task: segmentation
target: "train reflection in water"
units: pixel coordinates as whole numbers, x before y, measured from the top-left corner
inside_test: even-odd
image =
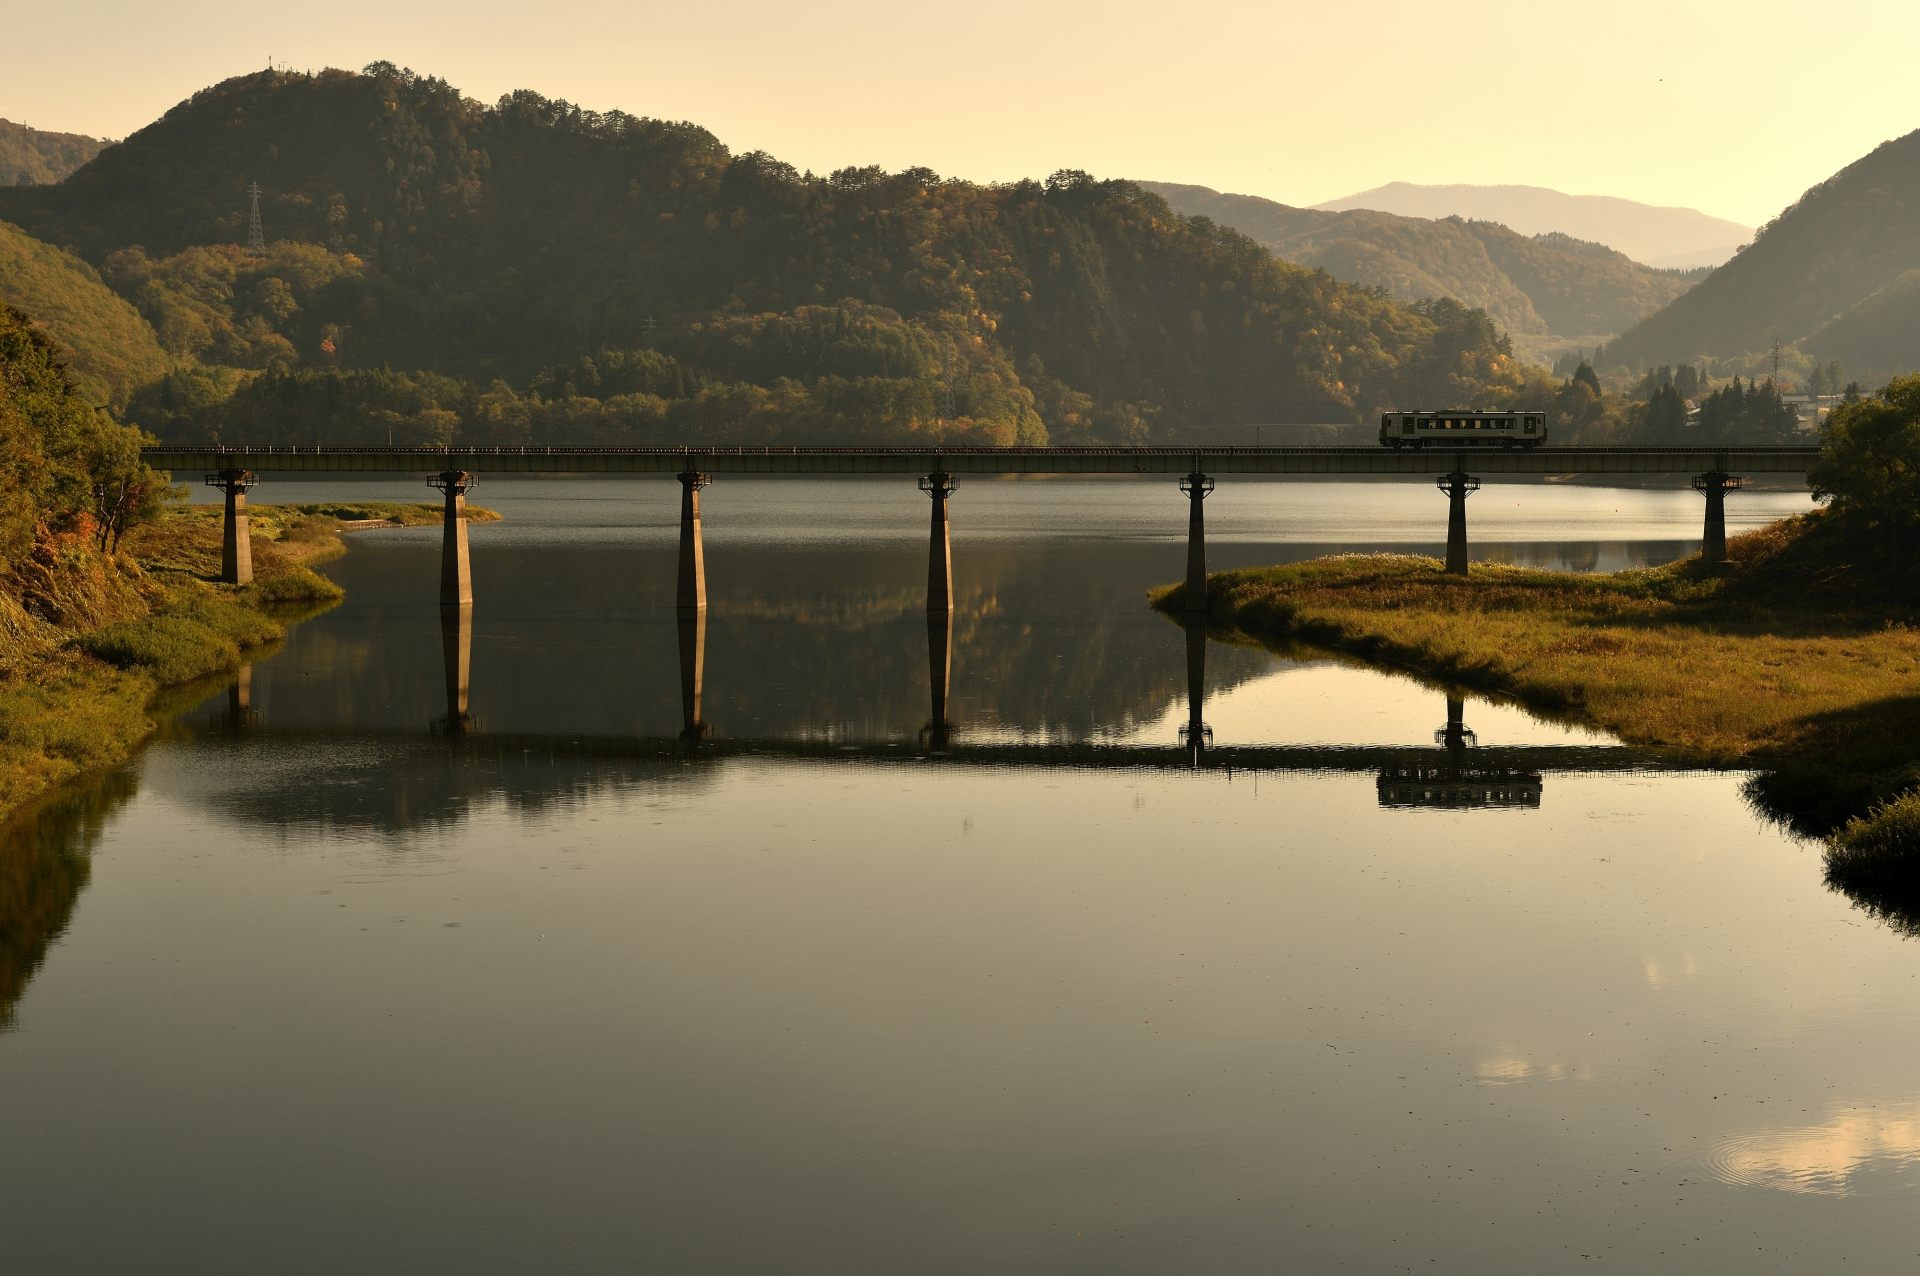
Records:
[[[1464,725],[1464,702],[1461,698],[1447,697],[1447,724],[1435,732],[1435,742],[1445,747],[1444,755],[1433,760],[1381,767],[1377,781],[1378,802],[1381,807],[1459,809],[1510,808],[1539,808],[1543,785],[1540,773],[1472,764],[1470,751],[1477,741],[1473,731]]]

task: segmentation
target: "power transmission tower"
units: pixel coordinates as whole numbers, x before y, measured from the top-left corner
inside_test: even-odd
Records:
[[[265,246],[260,209],[260,201],[261,189],[256,182],[251,182],[247,192],[250,197],[250,209],[247,247],[250,252],[263,254]]]
[[[1780,384],[1781,348],[1777,338],[1773,344],[1771,355],[1772,379],[1776,389]]]

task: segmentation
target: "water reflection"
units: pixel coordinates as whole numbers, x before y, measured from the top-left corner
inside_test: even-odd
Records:
[[[133,768],[122,768],[68,791],[9,825],[0,836],[0,1034],[13,1027],[17,1003],[54,942],[66,928],[91,874],[91,852],[107,820],[134,796],[138,782]]]
[[[1541,774],[1497,765],[1480,765],[1469,757],[1469,750],[1478,743],[1475,733],[1464,723],[1464,698],[1450,694],[1446,698],[1447,723],[1435,731],[1435,742],[1445,749],[1437,759],[1383,767],[1377,779],[1378,802],[1382,807],[1464,809],[1487,808],[1538,808],[1544,788]]]
[[[1204,765],[1205,751],[1212,743],[1212,731],[1204,719],[1206,656],[1208,638],[1204,620],[1189,617],[1184,620],[1187,687],[1187,722],[1180,727],[1180,739],[1189,752],[1194,769],[1199,770]]]
[[[1806,1126],[1773,1128],[1724,1140],[1709,1161],[1709,1169],[1722,1181],[1739,1186],[1756,1186],[1796,1193],[1837,1196],[1849,1194],[1869,1171],[1911,1167],[1920,1163],[1920,1104],[1905,1103],[1880,1107],[1862,1106],[1834,1112],[1826,1122]]]
[[[239,666],[227,690],[227,713],[226,726],[236,731],[246,730],[256,724],[255,713],[252,702],[253,665],[248,663]]]

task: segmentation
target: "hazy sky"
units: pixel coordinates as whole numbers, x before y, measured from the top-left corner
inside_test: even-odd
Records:
[[[1293,3],[986,0],[925,6],[899,0],[713,0],[662,5],[632,0],[329,0],[295,6],[239,0],[0,0],[0,116],[46,128],[124,137],[200,87],[274,62],[304,69],[388,60],[442,77],[482,101],[523,86],[593,108],[696,121],[737,151],[762,149],[818,173],[851,164],[918,165],[980,181],[1044,175],[1055,169],[1196,183],[1308,205],[1388,182],[1517,182],[1680,205],[1755,224],[1877,144],[1920,127],[1909,62],[1920,43],[1920,4],[1912,0],[1837,0],[1814,7],[1778,0],[1595,0],[1580,4],[1460,0]]]

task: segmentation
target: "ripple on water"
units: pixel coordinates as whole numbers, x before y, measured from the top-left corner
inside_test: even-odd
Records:
[[[1879,1107],[1861,1106],[1838,1110],[1826,1123],[1797,1127],[1782,1127],[1724,1139],[1706,1160],[1706,1169],[1719,1180],[1735,1186],[1764,1188],[1803,1194],[1842,1196],[1858,1191],[1866,1174],[1895,1170],[1906,1184],[1920,1161],[1920,1102]]]

